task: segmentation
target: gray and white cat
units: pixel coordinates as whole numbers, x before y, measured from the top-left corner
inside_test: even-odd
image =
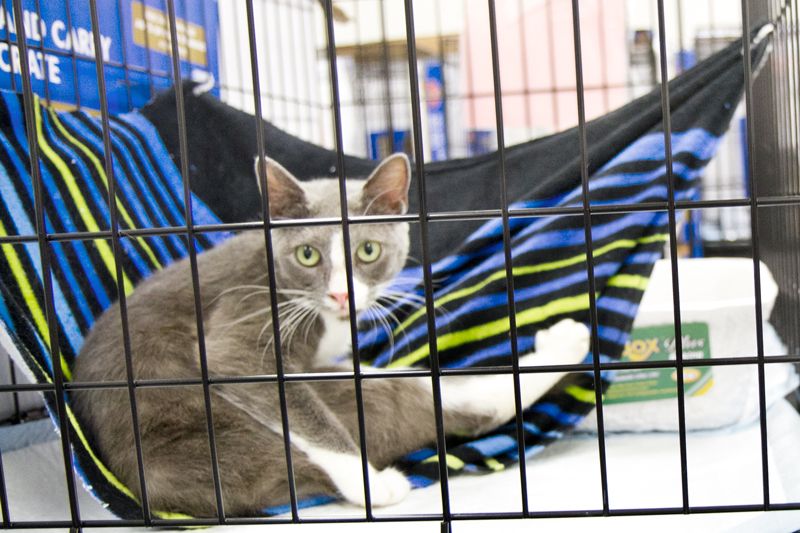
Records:
[[[342,231],[339,226],[316,225],[272,230],[283,362],[286,373],[352,370],[352,363],[338,367],[334,359],[350,349],[350,329]],[[205,345],[209,372],[212,377],[276,374],[263,232],[245,232],[198,256]],[[288,487],[277,383],[213,383],[211,390],[213,420],[223,500],[227,516],[256,515],[266,507],[288,502]],[[151,509],[212,517],[216,510],[203,390],[198,384],[163,387],[138,387],[136,393],[147,492]],[[285,383],[293,467],[298,496],[333,494],[357,505],[365,505],[353,378],[291,382]],[[201,372],[189,261],[183,259],[144,281],[126,300],[134,379],[200,378]],[[411,488],[404,476],[390,465],[398,458],[437,439],[430,378],[362,379],[372,504],[387,505],[401,500]],[[72,401],[79,418],[89,427],[102,461],[139,497],[139,482],[127,389],[73,391]],[[355,310],[360,313],[370,307],[406,263],[409,240],[407,223],[351,224],[350,231]],[[515,414],[511,375],[451,377],[441,379],[445,430],[450,434],[475,435],[510,420]],[[301,183],[275,161],[269,160],[255,170],[266,173],[272,218],[340,217],[338,181],[327,178]],[[407,212],[410,165],[405,155],[387,157],[366,181],[347,180],[348,211],[352,216],[401,214]],[[120,311],[116,304],[98,319],[76,360],[73,377],[76,382],[122,380],[126,379]],[[588,351],[587,327],[566,319],[537,335],[537,353],[520,357],[520,365],[578,363]],[[521,374],[522,405],[529,405],[549,389],[564,373]]]

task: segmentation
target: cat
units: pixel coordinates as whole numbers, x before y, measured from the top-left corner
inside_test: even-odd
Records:
[[[351,329],[342,229],[338,224],[275,228],[272,233],[283,364],[286,373],[353,371],[352,361],[343,365],[336,359],[350,350]],[[276,374],[264,235],[262,231],[245,231],[197,257],[208,373],[213,377]],[[274,382],[213,384],[209,386],[222,498],[227,516],[253,516],[272,505],[285,504],[289,498],[278,384]],[[151,509],[200,517],[216,516],[216,507],[204,395],[200,384],[136,388],[136,396],[147,493]],[[285,382],[292,463],[298,497],[323,494],[338,496],[356,505],[365,505],[354,380],[351,376],[339,379]],[[179,261],[143,281],[127,299],[127,315],[134,380],[197,378],[201,376],[194,296],[188,260]],[[436,440],[431,378],[362,379],[371,504],[381,506],[399,502],[411,488],[406,478],[390,465],[404,455]],[[102,461],[137,497],[141,497],[128,391],[118,388],[72,391],[74,409],[91,434]],[[354,306],[358,314],[371,306],[406,263],[409,244],[408,223],[350,224]],[[476,436],[514,417],[514,391],[510,375],[441,378],[443,421],[447,433]],[[267,184],[271,218],[340,217],[338,180],[319,179],[301,183],[276,161],[256,161],[256,174]],[[397,215],[406,213],[411,175],[408,157],[396,155],[386,158],[366,180],[346,180],[349,215]],[[114,304],[100,317],[88,335],[73,369],[74,382],[126,380],[120,308]],[[520,357],[520,365],[577,363],[588,353],[589,333],[584,325],[564,319],[536,336],[537,353]],[[520,375],[523,405],[530,405],[565,373],[529,373]]]

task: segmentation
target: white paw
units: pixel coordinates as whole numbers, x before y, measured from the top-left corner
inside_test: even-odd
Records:
[[[369,478],[371,505],[377,507],[390,505],[401,501],[409,493],[411,486],[406,477],[399,471],[390,467],[379,471],[369,465]],[[362,507],[366,507],[362,479],[359,471],[357,483],[355,479],[346,487],[339,487],[342,494],[347,500]]]
[[[536,354],[541,358],[536,362],[543,365],[542,356],[548,356],[548,359],[554,358],[562,364],[580,363],[590,350],[590,331],[585,325],[570,319],[565,319],[560,321],[546,330],[539,331],[536,336]]]
[[[373,506],[387,506],[398,502],[404,499],[411,489],[411,485],[405,476],[399,471],[390,467],[379,472],[374,469],[370,474],[370,490],[371,502]]]

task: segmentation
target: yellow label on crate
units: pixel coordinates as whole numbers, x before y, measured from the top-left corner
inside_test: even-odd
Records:
[[[677,370],[673,368],[621,369],[615,372],[613,382],[604,396],[604,403],[608,404],[633,402],[673,398],[677,397]],[[621,361],[628,362],[657,361],[675,360],[675,334],[673,326],[669,325],[635,328],[626,344]],[[708,327],[707,323],[683,323],[682,328],[682,352],[684,360],[709,359],[710,353]],[[685,396],[699,396],[705,394],[713,385],[712,367],[685,367],[683,373]]]
[[[169,55],[172,51],[168,13],[155,7],[144,5],[140,2],[131,2],[133,29],[133,39],[135,44],[147,48],[152,51]],[[204,67],[208,64],[205,29],[201,26],[176,17],[176,31],[180,58],[196,65]]]

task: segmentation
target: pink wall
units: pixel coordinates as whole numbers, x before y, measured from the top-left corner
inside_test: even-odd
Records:
[[[499,0],[496,5],[504,115],[504,127],[511,129],[529,129],[534,132],[562,130],[578,123],[571,4],[571,0],[546,0],[526,8],[520,17],[520,4],[531,4],[514,0]],[[582,0],[580,4],[583,65],[587,118],[595,117],[626,102],[629,92],[624,86],[627,81],[628,63],[626,44],[624,0]],[[491,51],[487,2],[470,0],[466,15],[465,28],[461,41],[462,92],[477,95],[464,101],[464,126],[469,129],[495,129]],[[600,89],[609,85],[616,88]],[[521,94],[528,88],[529,95]],[[527,62],[527,78],[524,66]]]

